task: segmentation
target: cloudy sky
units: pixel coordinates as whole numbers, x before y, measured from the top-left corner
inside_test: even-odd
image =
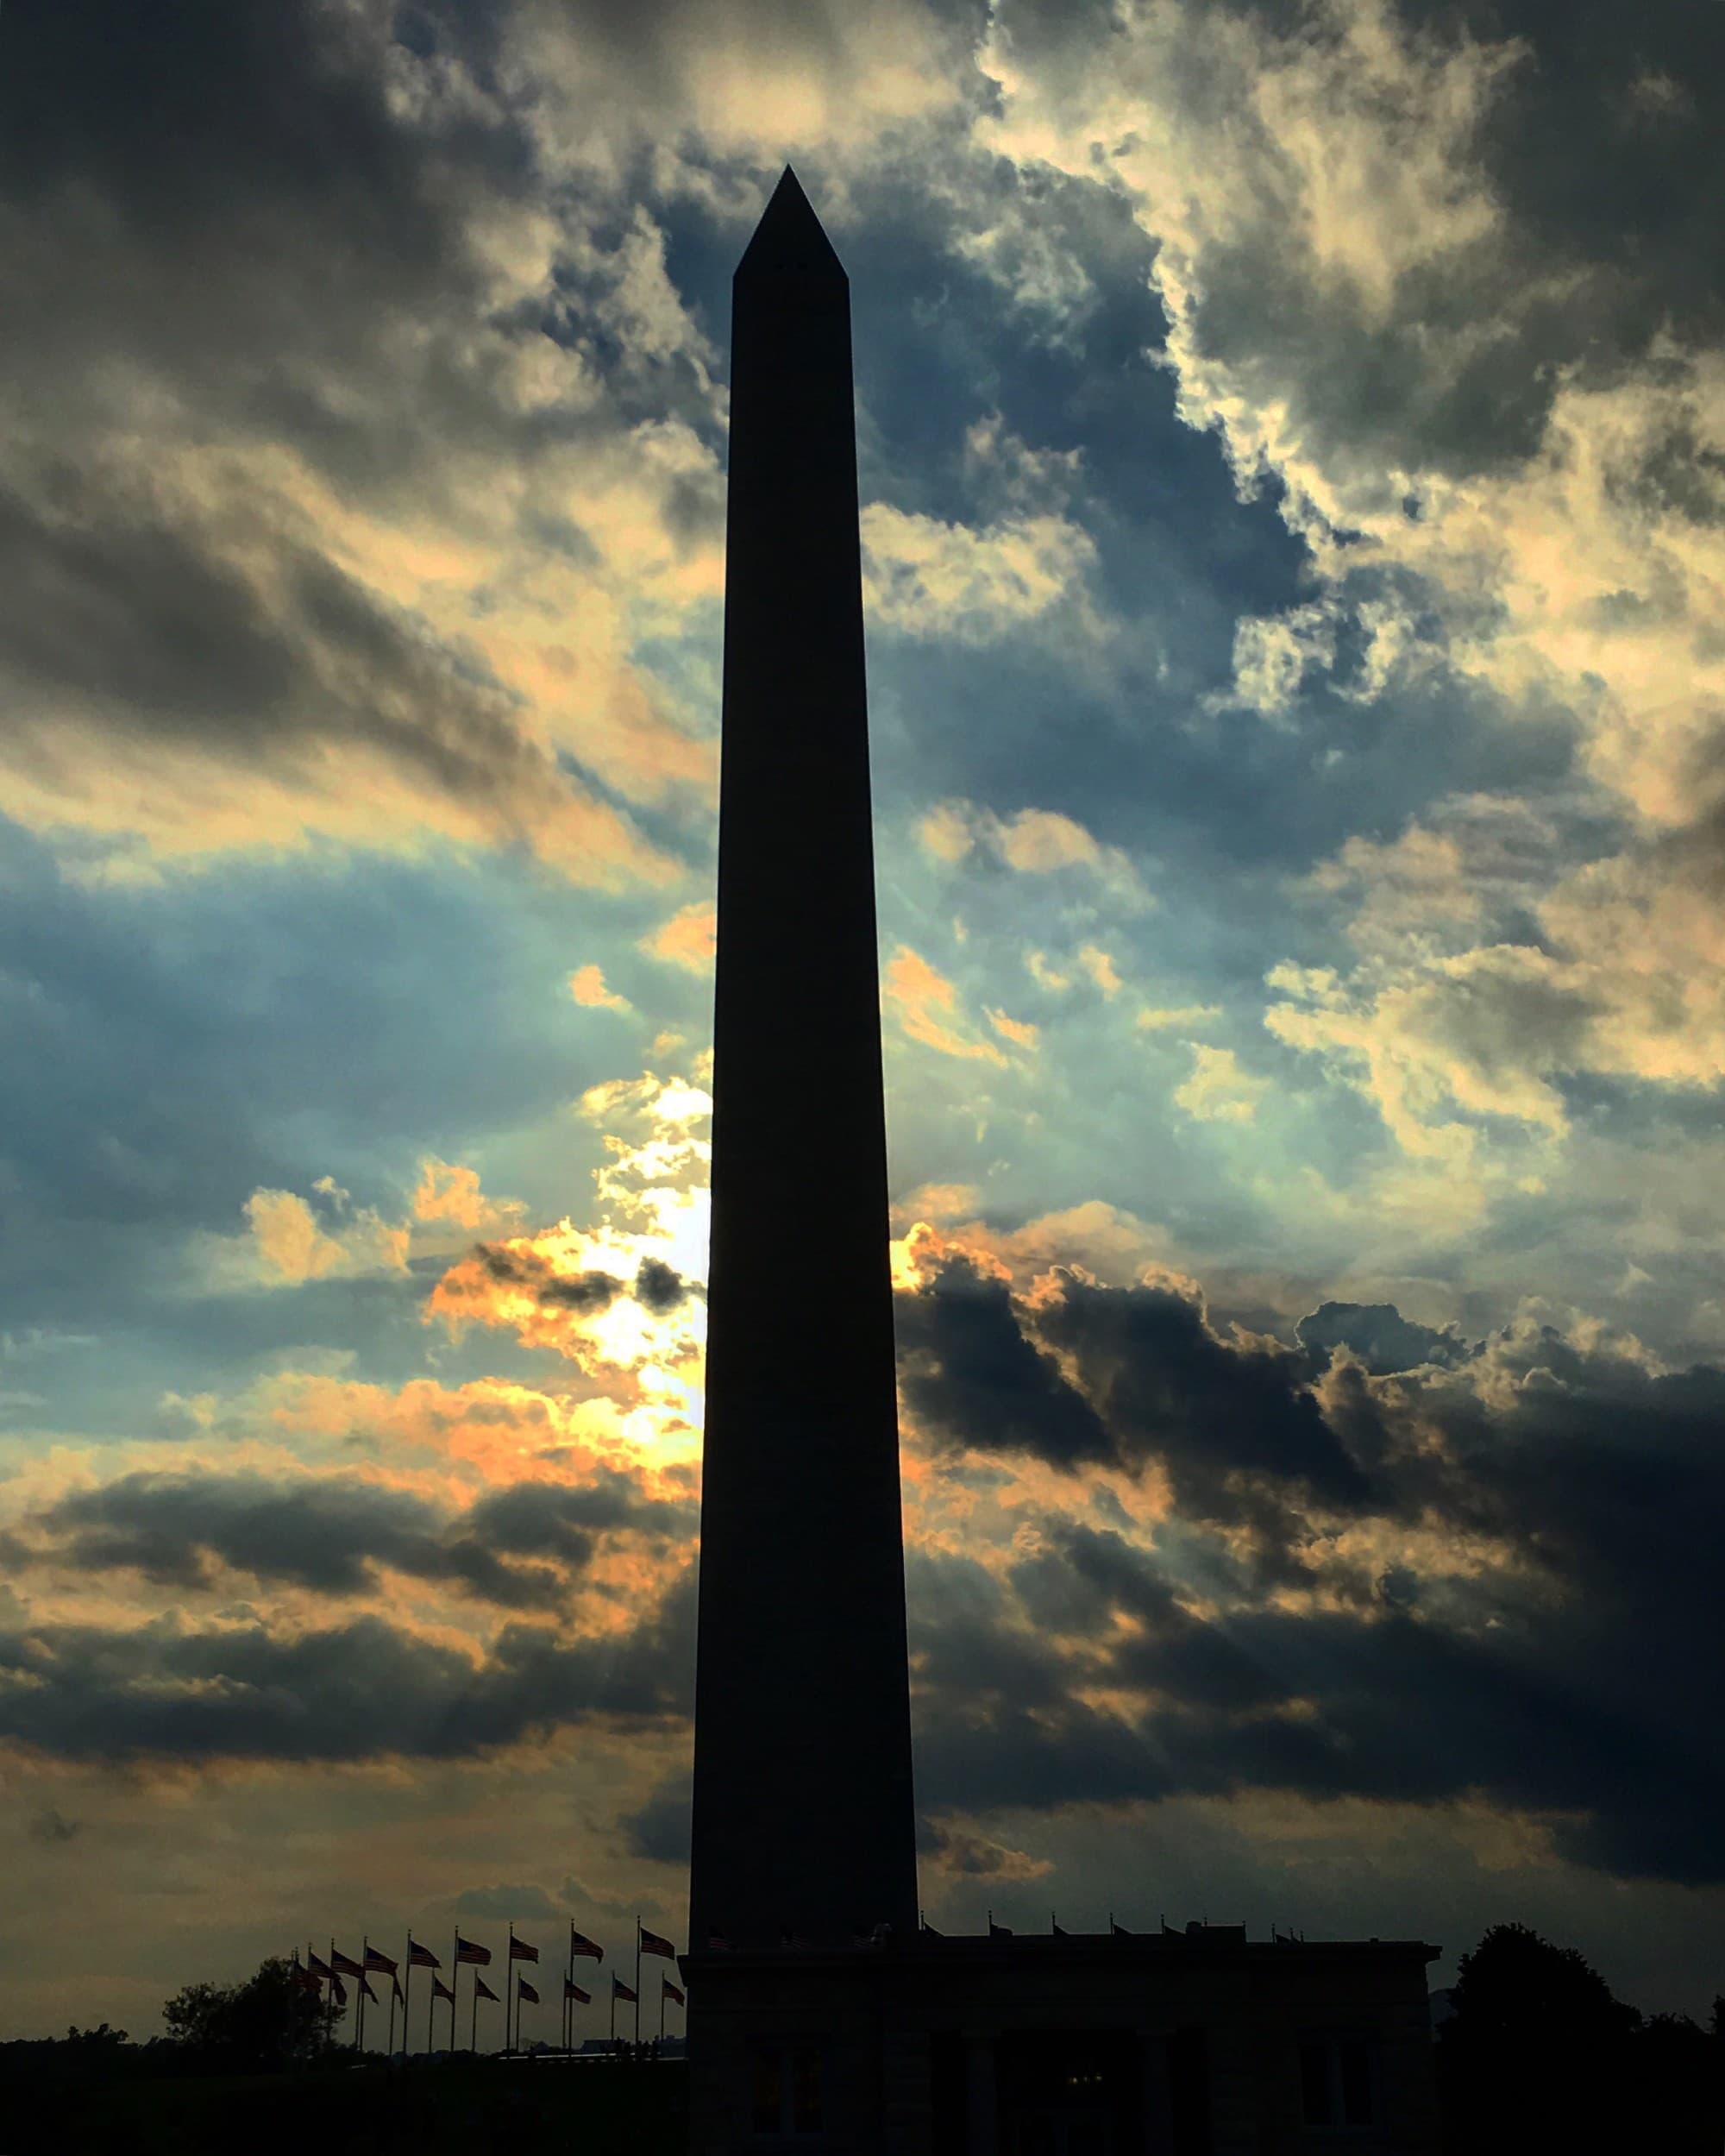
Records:
[[[146,2034],[163,1996],[300,1939],[492,1938],[510,1917],[549,1951],[569,1920],[624,1952],[636,1911],[681,1941],[699,1464],[729,274],[780,168],[793,159],[850,270],[856,352],[924,1896],[936,1923],[1244,1920],[1467,1946],[1508,1917],[1580,1946],[1640,2004],[1698,2010],[1725,1978],[1725,134],[1717,12],[1691,0],[194,0],[9,9],[0,23],[0,2034],[104,2017]],[[819,1325],[821,1172],[783,1224],[785,1288]],[[800,1060],[794,987],[781,1034],[787,1084],[819,1084]]]

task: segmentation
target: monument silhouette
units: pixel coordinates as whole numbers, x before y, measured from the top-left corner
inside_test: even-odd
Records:
[[[1360,2156],[1432,2156],[1438,2145],[1424,1968],[1439,1950],[1415,1941],[1249,1940],[1244,1924],[1094,1933],[936,1934],[918,1916],[848,280],[806,196],[787,168],[734,276],[719,855],[706,1423],[699,1564],[687,2018],[692,2152],[724,2156],[780,2146],[873,2156],[1257,2156],[1343,2145]]]
[[[908,1933],[916,1920],[914,1829],[848,279],[794,174],[787,169],[735,273],[719,827],[708,1348],[701,1529],[690,1939],[717,1931],[740,1946],[777,1945],[784,1931],[826,1945],[885,1920]]]

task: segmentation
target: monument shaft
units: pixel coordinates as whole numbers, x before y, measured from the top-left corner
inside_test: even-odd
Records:
[[[782,1931],[834,1944],[886,1920],[902,1934],[915,1925],[914,1831],[848,281],[800,186],[787,171],[734,276],[718,883],[711,1265],[697,1663],[691,1944],[777,1945]]]

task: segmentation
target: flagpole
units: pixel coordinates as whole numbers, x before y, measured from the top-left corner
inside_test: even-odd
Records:
[[[362,1976],[359,1981],[356,2012],[357,2017],[356,2050],[362,2054],[364,2048],[364,2007],[368,1977]],[[365,1970],[368,1945],[368,1934],[362,1934],[361,1968]]]
[[[617,1989],[614,1971],[611,2003],[610,2041],[613,2048],[615,2042],[615,2008],[617,2001]]]
[[[403,2011],[404,2030],[403,2053],[405,2059],[411,2056],[411,2033],[409,2017],[411,1976],[413,1963],[411,1931],[407,1932],[407,1951],[405,1961],[405,1974],[403,1995]]]
[[[665,2011],[666,2003],[665,1981],[662,1976],[661,2012],[659,2037],[662,2044],[664,2035]]]
[[[478,1972],[476,1967],[472,1997],[472,2010],[470,2027],[470,2054],[476,2054],[476,2030],[478,1993]]]
[[[388,2033],[386,2039],[386,2057],[392,2061],[394,2056],[393,2043],[393,2026],[396,1994],[399,1987],[392,1976],[389,2009]]]
[[[335,2018],[336,1985],[339,1980],[335,1971],[334,1958],[336,1950],[332,1934],[330,1940],[330,1965],[331,1973],[329,1983],[330,2024],[331,2037],[333,2041]]]
[[[570,1923],[570,1935],[564,1999],[564,2047],[566,2053],[573,2051],[573,2017],[574,2003],[567,1987],[572,1983],[574,1955],[574,1942],[575,1929],[572,1918]]]
[[[505,2052],[511,2054],[514,2047],[511,2032],[511,2010],[518,2028],[518,1998],[515,1994],[515,1962],[512,1919],[509,1923],[509,1944],[506,1964],[506,1977],[511,1988],[505,1995]]]
[[[457,2051],[456,2026],[456,2006],[459,1986],[459,1948],[460,1938],[458,1923],[454,1931],[455,1943],[452,1946],[451,2006],[451,2021],[450,2051],[452,2055]]]
[[[637,1911],[637,1939],[635,1976],[635,2041],[637,2046],[640,2040],[639,2033],[639,1994],[642,1925]]]

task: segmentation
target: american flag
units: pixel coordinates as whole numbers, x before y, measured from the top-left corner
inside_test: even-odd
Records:
[[[407,1958],[410,1966],[421,1966],[437,1970],[441,1968],[441,1961],[430,1949],[410,1939]]]
[[[640,1927],[640,1951],[643,1953],[658,1955],[674,1959],[676,1951],[671,1941],[643,1927]]]
[[[570,1950],[572,1954],[578,1957],[586,1956],[601,1962],[603,1958],[603,1949],[594,1942],[572,1929],[571,1935]]]
[[[489,1965],[492,1958],[491,1950],[473,1941],[463,1939],[457,1933],[455,1946],[455,1960],[457,1964],[470,1963],[483,1966]]]
[[[292,1981],[301,1988],[315,1992],[321,1992],[321,1978],[310,1970],[300,1964],[296,1955],[291,1973]]]
[[[575,1983],[572,1978],[566,1977],[564,1983],[564,1998],[583,2003],[591,2003],[591,1995]]]
[[[376,1994],[372,1989],[367,1977],[361,1973],[359,1981],[359,1987],[362,1996],[375,2004],[380,2002]]]
[[[672,1983],[668,1977],[663,1977],[662,1981],[662,1997],[681,2006],[686,2005],[686,1996],[682,1989]]]
[[[363,1959],[366,1969],[372,1971],[380,1971],[393,1976],[397,1974],[398,1964],[395,1960],[382,1954],[380,1951],[367,1945],[364,1951]]]
[[[511,1935],[509,1945],[509,1958],[511,1961],[525,1960],[536,1963],[539,1958],[539,1949]]]
[[[536,2004],[539,2003],[539,1995],[534,1986],[523,1977],[518,1977],[517,1981],[518,1994],[518,1997]]]
[[[338,1974],[362,1977],[365,1972],[362,1964],[332,1948],[330,1961],[333,1970]]]
[[[709,1951],[730,1951],[730,1942],[727,1937],[716,1930],[709,1930],[707,1939]]]
[[[332,1975],[329,1980],[335,2002],[339,2008],[345,2008],[348,2002],[346,1989],[338,1976]]]
[[[474,1980],[475,1996],[494,2002],[498,2001],[499,1996],[492,1990],[483,1978],[476,1975]]]
[[[633,1989],[624,1983],[620,1977],[613,1974],[613,1999],[627,2002],[636,2002],[639,1996]]]
[[[440,1977],[433,1977],[432,1994],[434,1999],[440,1998],[454,2002],[455,1996],[454,1992],[443,1983]]]
[[[334,1973],[329,1965],[314,1952],[309,1952],[308,1966],[310,1971],[320,1980],[330,1979]]]

